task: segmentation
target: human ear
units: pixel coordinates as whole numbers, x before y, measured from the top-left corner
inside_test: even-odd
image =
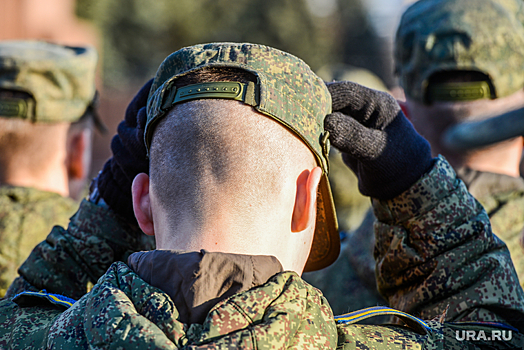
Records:
[[[317,192],[318,187],[322,174],[322,170],[320,167],[316,167],[311,170],[304,170],[299,176],[297,180],[297,184],[295,204],[292,217],[292,223],[291,228],[292,232],[299,232],[303,231],[309,227],[315,225]]]
[[[91,130],[88,128],[85,129],[72,135],[68,141],[66,164],[69,178],[72,180],[82,180],[86,178],[89,171],[91,154]]]
[[[132,202],[135,216],[140,227],[145,234],[153,236],[155,234],[153,218],[151,208],[149,185],[149,176],[144,173],[139,173],[134,179],[132,185]]]

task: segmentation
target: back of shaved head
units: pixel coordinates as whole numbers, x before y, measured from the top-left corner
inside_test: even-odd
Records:
[[[238,230],[248,229],[253,221],[278,214],[280,204],[292,207],[292,203],[280,203],[285,186],[295,186],[296,177],[301,170],[317,166],[314,155],[304,143],[281,124],[238,101],[214,99],[203,99],[177,104],[156,127],[151,144],[150,176],[155,197],[173,225],[182,225],[183,217],[190,217],[193,225],[203,227],[221,212],[219,207],[227,207],[229,213],[234,213],[234,224]],[[245,82],[253,79],[248,73],[222,71],[206,71],[177,84],[184,85],[212,81],[236,81]]]

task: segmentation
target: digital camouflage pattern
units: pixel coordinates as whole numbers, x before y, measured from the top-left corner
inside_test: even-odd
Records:
[[[78,204],[71,199],[62,196],[56,193],[38,190],[33,188],[17,187],[4,185],[0,187],[0,298],[4,297],[8,287],[18,275],[17,270],[37,244],[43,240],[55,225],[67,225],[69,219],[76,211]]]
[[[369,307],[388,304],[378,291],[375,276],[375,262],[373,254],[375,240],[373,230],[373,224],[376,220],[371,210],[369,210],[359,228],[348,233],[342,241],[340,255],[334,264],[322,270],[302,274],[304,280],[321,290],[329,302],[335,315],[343,314]],[[380,324],[389,322],[389,316],[381,316],[364,321],[369,324]]]
[[[34,98],[35,106],[25,106],[26,113],[13,113],[8,101],[0,100],[0,117],[8,117],[25,118],[34,122],[74,122],[80,119],[95,97],[95,71],[98,57],[93,47],[72,47],[37,41],[0,41],[0,89],[6,89],[27,92]]]
[[[137,251],[154,249],[154,242],[152,238],[144,235],[137,227],[132,227],[121,220],[108,208],[84,200],[71,220],[67,229],[59,226],[55,226],[44,241],[37,245],[19,269],[19,276],[8,289],[7,296],[12,297],[22,291],[27,290],[38,291],[45,288],[49,293],[61,294],[74,299],[82,297],[88,290],[106,271],[114,261],[127,261],[127,257],[132,253]]]
[[[471,194],[480,202],[487,212],[491,222],[493,232],[507,245],[521,285],[524,287],[524,252],[523,248],[520,244],[520,234],[524,228],[524,191],[524,179],[519,177],[518,178],[500,174],[476,171],[469,169],[459,169],[457,172],[459,176],[465,183]]]
[[[456,323],[433,321],[426,322],[432,330],[426,334],[417,333],[409,329],[391,325],[378,326],[374,325],[352,325],[348,326],[338,325],[339,340],[337,349],[351,350],[362,349],[404,350],[408,349],[419,350],[429,350],[488,349],[492,350],[503,349],[521,349],[524,345],[524,337],[514,329],[499,326],[479,325],[474,325],[466,322]],[[510,341],[499,340],[493,341],[485,339],[492,336],[492,331],[496,331],[499,337],[511,338]],[[464,332],[475,331],[475,341],[464,341]]]
[[[420,102],[424,102],[428,79],[435,72],[449,70],[468,70],[479,71],[489,76],[494,87],[496,98],[508,96],[524,87],[524,75],[515,73],[524,71],[524,27],[521,21],[523,13],[521,1],[509,0],[498,1],[492,0],[420,0],[411,5],[403,15],[396,35],[395,50],[396,71],[400,78],[400,84],[404,89],[407,96]]]
[[[64,312],[62,307],[23,307],[26,317],[20,317],[20,308],[15,302],[4,300],[0,305],[0,344],[15,349],[37,349],[42,348],[65,349],[105,348],[168,349],[385,349],[463,349],[464,343],[457,340],[456,330],[483,330],[490,336],[490,330],[503,330],[508,335],[508,329],[498,326],[440,323],[436,321],[428,322],[432,332],[422,332],[399,326],[374,326],[354,324],[335,324],[331,310],[320,292],[306,283],[293,272],[279,273],[262,285],[219,302],[211,310],[202,324],[184,324],[178,320],[178,311],[172,301],[166,293],[146,283],[124,263],[115,263],[99,281],[92,291]],[[474,341],[479,349],[512,349],[524,345],[524,337],[512,328],[511,341],[490,342]],[[10,328],[17,330],[10,334],[5,331]],[[32,337],[23,336],[31,331]]]
[[[319,291],[305,283],[293,272],[278,273],[262,285],[232,296],[216,304],[211,310],[203,324],[184,324],[178,321],[178,311],[166,293],[146,283],[122,262],[113,264],[92,290],[64,312],[61,306],[52,306],[43,299],[34,300],[37,305],[20,306],[10,300],[0,301],[0,347],[15,349],[47,348],[66,349],[94,347],[100,348],[198,349],[235,348],[280,349],[462,349],[466,347],[480,349],[515,349],[524,347],[524,336],[513,328],[511,340],[492,341],[480,340],[465,342],[457,339],[457,330],[481,330],[490,335],[492,330],[509,330],[498,325],[457,324],[442,321],[500,321],[524,330],[524,315],[523,290],[515,283],[516,277],[505,245],[491,233],[489,221],[485,211],[469,194],[450,166],[442,159],[438,159],[432,170],[407,191],[393,200],[374,202],[376,215],[381,221],[377,226],[377,249],[379,285],[393,306],[435,320],[428,322],[429,332],[392,325],[384,326],[349,324],[335,324],[330,307]]]
[[[403,194],[389,201],[373,201],[375,215],[378,221],[375,227],[376,244],[375,249],[377,284],[380,292],[391,306],[428,320],[444,314],[447,321],[474,321],[478,320],[507,322],[517,317],[516,327],[523,327],[524,293],[520,286],[507,248],[501,240],[491,233],[489,218],[481,205],[468,192],[463,182],[455,176],[454,169],[440,156],[436,165],[430,172]],[[520,316],[512,315],[514,309]]]
[[[335,348],[337,340],[336,326],[329,306],[319,291],[303,282],[295,273],[287,272],[278,274],[259,287],[233,296],[215,305],[211,310],[202,324],[184,324],[178,321],[178,311],[166,293],[146,283],[123,263],[115,263],[101,279],[92,291],[53,321],[46,344],[50,347],[60,349],[85,348],[89,346],[127,348],[175,349],[184,347],[219,348],[283,348],[303,349],[308,348]],[[11,302],[5,302],[0,314],[4,316],[11,310],[15,316],[17,307]],[[34,346],[31,339],[26,341],[21,337],[13,342],[25,346]],[[0,321],[0,325],[5,326],[5,318]],[[0,345],[5,345],[2,338]]]
[[[304,61],[292,55],[267,46],[247,43],[212,43],[187,47],[174,52],[163,61],[156,73],[148,99],[147,108],[147,121],[144,134],[146,148],[149,150],[155,126],[173,106],[177,91],[173,83],[178,78],[191,72],[206,68],[226,67],[243,69],[257,76],[257,83],[254,89],[254,101],[246,102],[259,112],[270,117],[290,130],[308,146],[316,157],[323,170],[323,174],[319,186],[319,194],[317,202],[317,222],[311,252],[305,267],[305,271],[314,271],[330,265],[338,256],[340,247],[336,214],[327,176],[329,169],[328,161],[329,147],[328,133],[324,132],[324,117],[331,112],[331,96],[324,83],[310,68]]]
[[[375,278],[375,261],[373,255],[375,237],[374,230],[375,218],[370,210],[360,228],[350,233],[342,244],[341,255],[333,265],[321,271],[304,274],[304,279],[322,291],[329,302],[335,314],[339,314],[354,311],[362,308],[379,305],[388,305],[378,292]],[[506,175],[475,171],[468,169],[460,169],[457,174],[464,182],[470,193],[477,199],[487,212],[491,222],[492,230],[507,246],[521,286],[524,286],[524,253],[520,241],[520,234],[524,228],[524,179],[511,177]],[[376,324],[385,320],[376,318],[371,320]]]

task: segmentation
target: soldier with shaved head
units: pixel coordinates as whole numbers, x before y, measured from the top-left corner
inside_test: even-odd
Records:
[[[97,220],[85,224],[86,214],[79,211],[68,229],[57,231],[48,240],[66,248],[60,255],[62,265],[69,264],[77,279],[99,278],[91,291],[75,301],[66,289],[57,290],[52,277],[41,291],[29,288],[0,303],[0,346],[16,348],[82,348],[97,347],[170,349],[187,348],[240,348],[311,349],[421,347],[440,349],[463,348],[458,331],[513,332],[511,339],[474,341],[478,348],[522,347],[524,339],[515,327],[522,327],[524,293],[517,283],[506,246],[492,234],[488,218],[482,207],[472,198],[444,158],[432,159],[428,143],[413,129],[392,97],[347,81],[325,85],[302,60],[284,52],[257,44],[214,43],[186,47],[165,58],[153,81],[140,91],[124,120],[137,138],[120,138],[123,148],[113,147],[115,160],[124,149],[137,151],[136,168],[118,160],[109,166],[121,166],[118,172],[105,167],[96,182],[101,195],[92,194],[89,205],[83,204],[83,211],[98,212]],[[377,228],[377,261],[381,266],[378,275],[396,309],[378,307],[336,317],[320,291],[300,279],[301,272],[318,270],[334,262],[339,252],[338,231],[327,177],[330,142],[342,151],[347,165],[357,174],[361,193],[371,196],[380,224]],[[122,231],[107,231],[108,211],[123,212],[115,200],[126,196],[104,186],[109,173],[115,184],[128,184],[136,221],[144,233],[155,237],[156,249],[129,254],[125,262],[118,259],[102,274],[99,269],[111,260],[95,258],[93,241],[105,239],[110,246],[119,246],[113,237]],[[377,315],[395,315],[407,325],[367,326],[358,322]],[[56,272],[58,262],[52,250],[42,246],[37,251],[48,253],[39,262]],[[131,185],[120,178],[121,173],[135,175]],[[75,238],[73,250],[59,236]],[[89,265],[80,270],[81,261],[97,262],[96,268]],[[147,156],[149,169],[137,173]],[[73,278],[72,273],[62,272],[62,282]],[[26,283],[39,282],[27,273]],[[424,321],[408,313],[413,312],[431,321]]]

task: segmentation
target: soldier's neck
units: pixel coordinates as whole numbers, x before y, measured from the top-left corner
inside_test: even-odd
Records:
[[[228,216],[227,207],[222,204],[223,210],[216,209],[219,215],[199,226],[198,219],[192,216],[177,216],[176,220],[163,222],[162,217],[167,218],[167,215],[160,215],[154,212],[155,217],[155,237],[157,249],[187,251],[196,251],[205,250],[211,252],[219,252],[233,254],[256,255],[264,255],[275,256],[286,270],[294,271],[301,275],[312,243],[302,244],[296,242],[302,237],[314,236],[312,232],[300,234],[291,234],[289,220],[285,217],[281,218],[263,215],[250,217],[250,220],[243,223],[235,222],[236,215]]]
[[[65,197],[69,196],[68,177],[67,170],[63,163],[57,162],[46,169],[39,170],[33,169],[29,169],[25,167],[16,166],[15,164],[5,165],[0,165],[0,184],[23,187],[28,187],[50,192],[55,192]]]
[[[520,177],[519,165],[521,160],[523,147],[522,137],[521,139],[520,137],[513,140],[503,142],[470,154],[461,162],[463,164],[457,164],[457,167],[465,166],[471,169],[479,171],[506,175],[516,177]],[[455,167],[452,160],[451,164]]]

